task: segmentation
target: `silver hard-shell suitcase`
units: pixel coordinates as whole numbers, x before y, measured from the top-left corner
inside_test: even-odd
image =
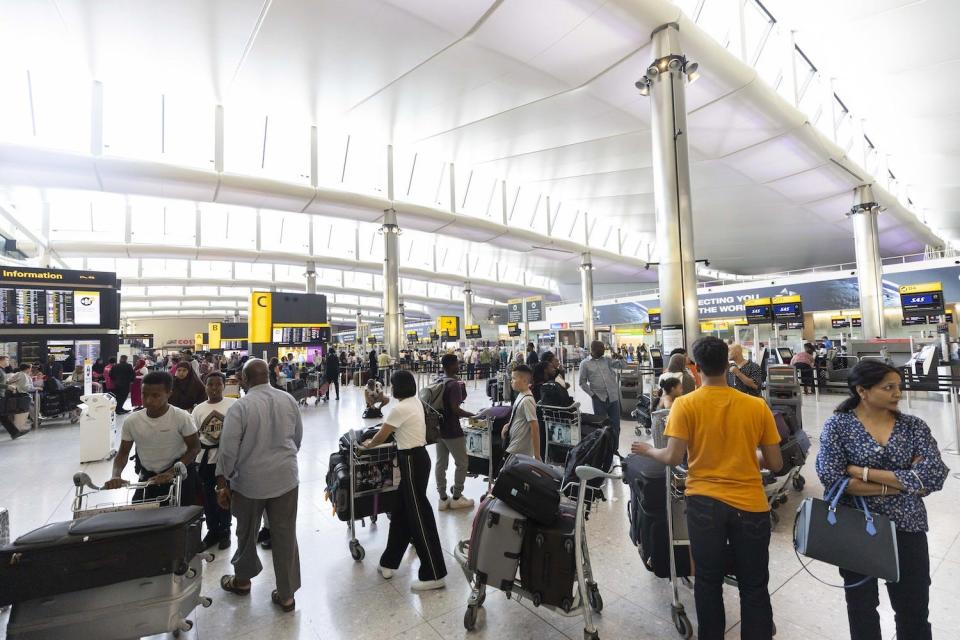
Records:
[[[126,581],[105,586],[40,598],[15,604],[11,612],[7,630],[7,640],[61,640],[65,638],[108,640],[127,640],[160,633],[188,631],[193,625],[187,618],[199,604],[207,608],[211,603],[210,599],[199,594],[202,584],[202,553],[193,558],[187,572],[182,575],[169,574]]]
[[[506,591],[511,591],[516,578],[526,522],[526,518],[497,498],[490,497],[481,503],[475,516],[472,528],[469,553],[469,566],[479,581],[486,585]]]

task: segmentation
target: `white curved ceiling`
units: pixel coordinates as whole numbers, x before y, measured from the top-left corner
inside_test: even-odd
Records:
[[[103,83],[105,93],[142,85],[152,92],[182,92],[223,105],[228,119],[240,111],[269,114],[280,128],[286,120],[318,124],[324,145],[330,130],[396,146],[399,156],[455,162],[458,194],[464,194],[468,183],[504,179],[524,197],[547,196],[567,216],[577,210],[643,238],[653,237],[653,189],[650,166],[649,103],[632,86],[650,61],[650,31],[665,22],[679,21],[685,52],[700,63],[702,78],[688,89],[688,101],[697,254],[720,270],[750,274],[852,260],[852,230],[845,216],[854,186],[870,179],[868,174],[743,64],[664,0],[510,0],[313,2],[305,0],[222,0],[165,2],[59,0],[55,3],[7,3],[0,11],[0,58],[76,70]],[[71,186],[207,200],[225,197],[242,204],[376,221],[385,202],[381,194],[366,201],[285,181],[254,179],[228,164],[221,176],[206,168],[187,172],[171,164],[107,159],[92,163],[68,154],[37,156],[45,167],[30,163],[20,148],[0,148],[0,182]],[[567,230],[534,230],[534,218],[512,220],[507,234],[499,223],[400,202],[401,225],[538,252],[564,263],[563,278],[574,279],[578,244],[566,240]],[[880,239],[883,255],[911,253],[939,240],[882,188],[875,191],[888,209]],[[599,278],[628,285],[655,278],[641,268],[646,256],[598,250]],[[544,238],[572,252],[531,249]],[[247,144],[241,127],[226,143]]]

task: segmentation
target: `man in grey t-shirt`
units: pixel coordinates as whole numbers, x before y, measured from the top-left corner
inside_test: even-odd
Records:
[[[502,433],[504,440],[510,439],[506,447],[506,453],[528,455],[540,460],[540,435],[536,412],[536,403],[529,389],[532,378],[532,370],[525,365],[519,365],[512,371],[511,386],[517,396],[513,404],[510,421],[504,427]]]

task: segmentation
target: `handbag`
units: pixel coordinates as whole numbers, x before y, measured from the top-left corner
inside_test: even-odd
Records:
[[[859,496],[854,497],[860,509],[838,504],[849,483],[849,477],[836,481],[825,495],[823,500],[811,497],[805,498],[798,509],[794,527],[794,545],[797,553],[868,577],[853,585],[845,585],[849,588],[861,585],[871,578],[883,579],[891,583],[898,583],[900,575],[895,523],[886,515],[870,513],[866,500]]]

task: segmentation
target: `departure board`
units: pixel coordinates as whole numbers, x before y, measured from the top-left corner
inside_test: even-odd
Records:
[[[70,326],[81,325],[98,326],[101,322],[101,292],[53,289],[13,288],[0,288],[0,326]]]
[[[317,344],[328,343],[330,340],[331,330],[329,326],[293,327],[283,327],[275,325],[272,331],[273,342],[279,344],[287,344],[291,345],[304,344]]]

